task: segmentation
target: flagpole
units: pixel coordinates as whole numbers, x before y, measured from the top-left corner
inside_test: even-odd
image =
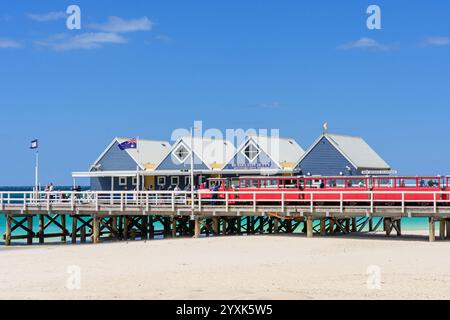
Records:
[[[138,157],[137,169],[137,184],[136,189],[139,193],[140,189],[140,184],[139,167],[140,161],[139,144],[139,137],[137,137],[136,142],[136,149]]]
[[[38,149],[36,149],[35,158],[35,191],[38,192],[39,192],[39,153]]]

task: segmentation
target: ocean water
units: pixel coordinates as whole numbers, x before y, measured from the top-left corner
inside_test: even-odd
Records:
[[[428,230],[428,218],[403,218],[402,221],[402,230]],[[32,187],[0,187],[0,192],[5,191],[22,192],[26,192],[34,190]],[[0,213],[0,243],[4,242],[3,241],[3,235],[5,231],[6,221],[4,213]],[[45,230],[48,232],[60,232],[60,229],[54,226],[50,226]],[[72,187],[62,186],[60,187],[55,187],[56,190],[69,191]],[[35,230],[38,230],[38,218],[33,220]],[[71,219],[67,219],[67,229],[71,231]],[[14,234],[25,234],[24,231],[17,230]],[[155,225],[155,228],[158,229],[162,228],[162,226]],[[87,190],[87,188],[83,188],[83,190]],[[46,240],[51,242],[51,239]]]

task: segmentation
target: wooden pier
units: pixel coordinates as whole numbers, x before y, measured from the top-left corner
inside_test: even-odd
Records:
[[[155,192],[55,192],[50,193],[20,192],[0,192],[0,212],[6,215],[6,231],[3,237],[5,245],[12,245],[17,239],[28,244],[38,243],[43,244],[48,239],[56,240],[62,243],[97,243],[108,240],[120,240],[125,241],[138,239],[145,240],[160,238],[189,237],[290,233],[303,233],[308,237],[381,231],[385,232],[386,236],[402,235],[401,222],[402,218],[429,218],[429,241],[442,240],[450,240],[450,201],[441,199],[449,199],[450,192],[442,191],[434,193],[434,200],[422,203],[408,202],[408,192],[403,192],[401,201],[380,202],[375,200],[377,192],[353,192],[357,196],[354,200],[343,197],[341,193],[338,201],[314,201],[315,196],[324,192],[315,192],[275,192],[280,195],[279,200],[269,199],[265,200],[258,197],[258,193],[252,192],[253,200],[238,200],[239,196],[248,192],[218,192],[213,200],[209,196],[196,191],[193,200],[190,192],[159,191]],[[302,195],[298,200],[285,201],[286,194],[294,194]],[[439,236],[436,237],[435,222],[439,222]],[[366,200],[361,200],[362,193]]]

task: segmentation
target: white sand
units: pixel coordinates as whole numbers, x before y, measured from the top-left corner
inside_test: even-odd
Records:
[[[425,238],[406,237],[401,239],[365,235],[357,237],[342,236],[308,239],[302,235],[282,236],[238,236],[196,239],[183,238],[179,239],[141,242],[91,244],[81,245],[54,245],[26,247],[0,248],[0,299],[232,299],[442,299],[450,299],[450,241],[428,243]],[[67,266],[78,265],[81,269],[81,288],[77,290],[68,290],[66,284],[68,277]],[[381,271],[381,290],[369,290],[366,283],[368,278],[367,268],[372,265],[378,266]]]

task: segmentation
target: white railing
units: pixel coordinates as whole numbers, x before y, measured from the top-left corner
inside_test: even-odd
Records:
[[[326,191],[322,190],[306,191],[284,191],[273,190],[269,191],[236,191],[218,192],[200,191],[194,192],[194,209],[200,211],[207,207],[222,207],[227,211],[234,206],[244,207],[256,211],[259,206],[269,206],[282,212],[289,206],[300,206],[307,207],[311,212],[315,209],[325,206],[339,208],[342,212],[345,206],[365,206],[373,213],[374,208],[380,205],[401,208],[404,213],[407,207],[412,206],[430,207],[437,213],[439,207],[450,207],[450,191]],[[56,191],[58,192],[0,192],[0,211],[17,209],[28,210],[36,209],[43,210],[75,210],[75,208],[85,207],[91,210],[99,211],[105,207],[120,211],[124,211],[131,207],[141,208],[148,211],[155,207],[163,207],[170,208],[174,211],[178,208],[192,208],[191,192],[182,191],[164,191],[128,192],[120,191],[114,192],[106,191],[66,192]]]

